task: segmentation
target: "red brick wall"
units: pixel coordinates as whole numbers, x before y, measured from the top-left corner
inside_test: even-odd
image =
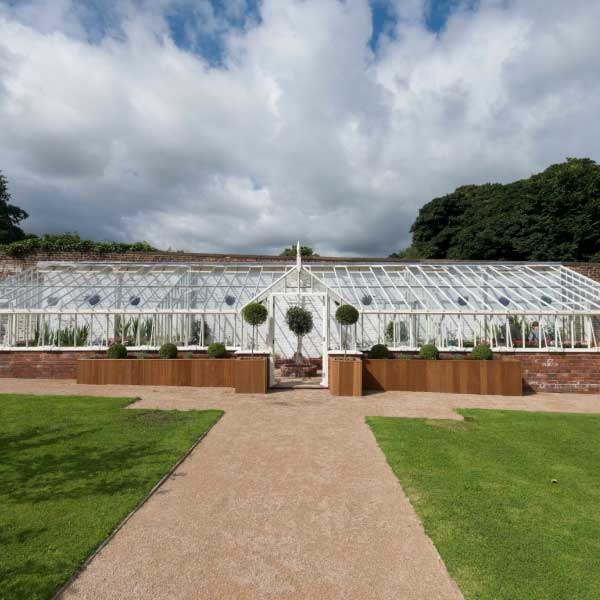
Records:
[[[565,263],[565,266],[570,268],[575,271],[596,281],[600,282],[600,263]]]
[[[518,359],[522,365],[525,391],[548,392],[571,392],[600,394],[600,353],[521,353],[495,355],[504,359]]]
[[[49,352],[35,351],[0,351],[0,377],[33,378],[68,379],[76,379],[76,370],[77,360],[81,358],[91,358],[97,355],[97,352],[77,351],[53,351]]]
[[[572,392],[600,394],[600,353],[497,353],[494,358],[502,360],[518,360],[522,363],[525,391],[552,392]],[[105,352],[84,351],[0,351],[0,377],[70,379],[76,378],[76,366],[78,358],[105,357]],[[206,355],[202,353],[193,353],[199,356]],[[150,358],[154,355],[149,353]]]
[[[20,271],[34,264],[38,261],[82,261],[150,263],[216,262],[225,262],[229,261],[259,263],[263,261],[289,263],[295,262],[295,257],[262,256],[258,255],[214,254],[183,252],[154,251],[156,252],[147,252],[107,253],[108,254],[67,252],[55,253],[37,253],[21,259],[11,257],[0,252],[0,278]],[[369,261],[381,263],[386,262],[394,263],[411,262],[400,259],[381,258],[335,257],[305,257],[302,261],[337,262],[335,261],[352,262]],[[600,282],[600,263],[563,263],[568,267],[595,280]],[[442,263],[454,261],[421,259],[415,262],[431,263]]]
[[[38,378],[61,379],[75,379],[77,371],[77,361],[82,358],[106,357],[106,351],[0,351],[0,378]],[[149,358],[157,357],[157,352],[143,352]],[[194,356],[206,356],[206,352],[193,352]],[[134,357],[140,352],[132,352],[130,357]],[[188,352],[184,352],[179,355],[184,358]]]

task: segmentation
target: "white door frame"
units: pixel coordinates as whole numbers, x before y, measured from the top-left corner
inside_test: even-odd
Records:
[[[298,299],[302,297],[319,298],[323,301],[323,310],[322,317],[323,322],[322,331],[322,376],[321,387],[328,387],[328,362],[329,340],[329,294],[326,292],[309,292],[287,291],[285,292],[273,292],[269,294],[269,314],[271,315],[269,322],[268,346],[271,355],[269,385],[275,385],[274,364],[275,324],[275,297],[278,296],[289,298]]]

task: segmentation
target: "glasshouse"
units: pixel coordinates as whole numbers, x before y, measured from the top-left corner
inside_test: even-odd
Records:
[[[410,351],[432,342],[441,350],[458,352],[484,342],[498,352],[564,351],[599,352],[600,327],[600,283],[562,265],[545,263],[383,262],[304,260],[299,256],[286,261],[175,263],[39,262],[0,281],[0,347],[26,350],[80,348],[101,350],[118,341],[134,349],[155,349],[165,342],[174,342],[180,349],[201,350],[214,340],[241,351],[251,348],[283,357],[292,356],[297,344],[285,321],[289,306],[302,306],[312,314],[313,327],[303,338],[303,354],[308,357],[320,357],[342,349],[342,332],[333,315],[340,304],[352,304],[361,314],[344,343],[356,352],[384,342],[390,349]],[[269,317],[254,333],[241,316],[244,305],[260,301],[267,309]]]

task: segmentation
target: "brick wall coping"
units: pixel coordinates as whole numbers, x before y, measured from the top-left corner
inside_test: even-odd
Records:
[[[119,262],[179,263],[186,262],[212,263],[231,262],[250,262],[295,263],[295,256],[287,256],[251,254],[228,254],[162,251],[111,253],[51,252],[35,252],[23,257],[13,257],[0,250],[0,260],[8,260],[27,263],[42,261],[62,262],[60,261]],[[600,268],[600,263],[548,261],[521,261],[487,260],[395,258],[389,257],[322,256],[302,257],[303,263],[382,263],[415,264],[522,264],[580,266],[596,265]]]

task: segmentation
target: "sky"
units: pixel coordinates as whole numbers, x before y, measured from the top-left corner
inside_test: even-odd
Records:
[[[520,179],[571,156],[600,160],[600,2],[547,0],[0,0],[0,170],[8,180],[14,203],[31,213],[22,226],[29,233],[76,231],[92,240],[147,241],[158,247],[204,252],[274,253],[298,240],[323,254],[385,256],[410,244],[410,226],[421,205],[462,185]]]

